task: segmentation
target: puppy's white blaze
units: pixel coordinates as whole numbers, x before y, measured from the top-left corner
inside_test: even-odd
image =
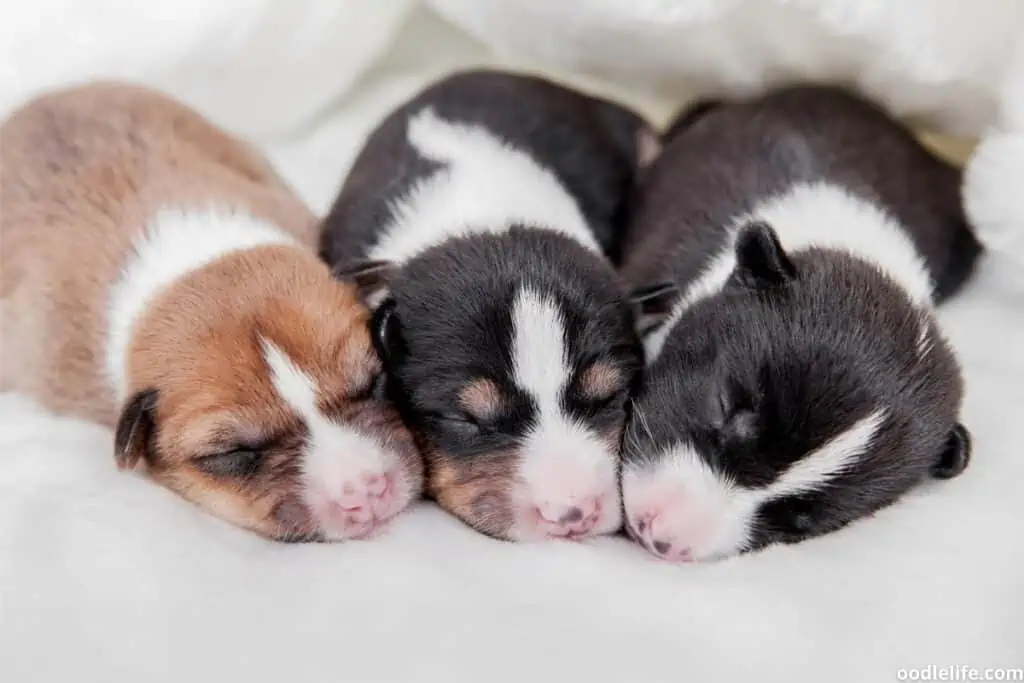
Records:
[[[615,456],[597,435],[565,414],[561,404],[561,397],[571,375],[565,342],[566,331],[564,318],[555,303],[529,288],[522,288],[514,301],[512,313],[513,338],[512,343],[513,379],[518,387],[532,397],[538,407],[535,422],[523,442],[519,473],[538,503],[563,504],[567,507],[589,497],[604,496],[615,489]]]
[[[417,254],[450,238],[474,233],[495,234],[507,232],[512,225],[519,224],[551,230],[570,237],[585,247],[599,253],[600,248],[576,202],[554,174],[537,163],[531,156],[496,137],[483,127],[446,121],[428,107],[410,117],[407,132],[408,142],[422,157],[445,166],[413,186],[406,196],[392,205],[392,217],[377,243],[370,251],[369,258],[404,263]]]
[[[623,473],[623,499],[627,512],[634,517],[649,512],[658,512],[654,533],[658,539],[670,542],[676,549],[689,548],[694,559],[712,559],[736,554],[747,547],[759,507],[767,501],[819,489],[851,467],[870,447],[887,413],[880,408],[858,421],[822,446],[797,461],[770,485],[756,489],[743,488],[712,470],[696,450],[685,444],[676,445],[651,463],[626,468]]]
[[[784,496],[816,490],[847,470],[869,449],[880,427],[886,418],[886,410],[879,409],[861,419],[845,431],[830,440],[818,449],[798,460],[767,488],[765,494],[767,498],[779,498]]]
[[[909,236],[896,220],[874,204],[850,193],[841,187],[822,182],[797,184],[780,194],[764,200],[749,213],[733,221],[729,240],[722,252],[709,262],[701,276],[686,290],[663,325],[645,339],[645,349],[648,365],[659,355],[671,331],[686,310],[696,302],[720,292],[736,265],[733,242],[737,229],[753,220],[764,220],[774,229],[784,250],[793,253],[816,247],[846,252],[875,265],[905,291],[914,303],[922,307],[931,306],[933,284],[925,264]]]
[[[205,208],[191,209],[168,207],[155,213],[144,231],[135,241],[133,253],[128,256],[121,275],[111,288],[108,312],[108,337],[105,363],[108,379],[119,401],[124,399],[125,386],[126,358],[135,322],[148,305],[167,287],[180,278],[232,252],[268,245],[298,245],[292,237],[270,224],[229,206],[213,206]]]
[[[270,371],[271,379],[277,393],[286,404],[303,418],[309,432],[309,443],[303,455],[303,469],[309,490],[305,494],[333,500],[340,494],[345,484],[350,482],[358,488],[362,488],[361,478],[364,473],[383,474],[394,462],[393,455],[372,438],[334,422],[322,414],[317,405],[317,386],[315,380],[298,367],[284,352],[271,342],[262,339],[263,355]]]
[[[556,304],[528,287],[523,287],[518,293],[513,304],[512,317],[513,338],[512,342],[513,378],[517,385],[531,395],[538,404],[540,414],[545,417],[554,417],[561,412],[559,401],[561,392],[568,381],[570,372],[565,345],[566,328],[563,316]]]

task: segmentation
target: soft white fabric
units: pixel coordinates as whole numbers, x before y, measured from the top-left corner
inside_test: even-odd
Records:
[[[245,135],[281,134],[321,112],[335,97],[351,88],[367,68],[384,52],[411,4],[410,0],[286,0],[172,0],[168,2],[129,0],[6,0],[0,4],[0,116],[43,89],[97,77],[140,80],[186,102],[224,126]]]
[[[986,256],[976,280],[941,313],[966,369],[969,389],[963,418],[975,435],[975,460],[962,478],[921,490],[878,516],[824,539],[711,565],[671,566],[655,561],[624,540],[516,546],[483,539],[427,504],[402,517],[386,535],[371,542],[289,547],[265,542],[201,513],[139,477],[117,472],[112,463],[110,432],[81,422],[49,416],[20,396],[0,395],[0,681],[106,683],[199,681],[302,682],[443,681],[620,681],[627,683],[736,680],[852,682],[898,680],[899,669],[934,666],[1024,667],[1024,494],[1024,462],[1015,439],[1024,411],[1024,289],[1011,253],[997,251]],[[415,9],[391,52],[346,92],[372,56],[352,58],[336,72],[310,55],[290,53],[306,41],[284,29],[263,34],[267,52],[293,64],[267,75],[302,101],[282,102],[245,78],[241,52],[217,55],[217,41],[204,31],[210,68],[195,100],[238,130],[299,131],[266,147],[273,159],[317,211],[326,209],[363,136],[386,111],[429,80],[458,65],[498,61],[479,45]],[[144,23],[142,16],[193,12],[189,20],[220,28],[244,3],[181,0],[134,13],[134,36],[116,48],[122,56],[138,51],[137,73],[156,83],[170,71],[141,64],[143,58],[165,63],[203,63],[182,40],[190,31]],[[1024,163],[999,143],[972,180],[990,194],[979,209],[1020,233],[1024,202],[1017,194]],[[101,55],[105,46],[76,44],[70,64],[54,55],[38,74],[5,72],[0,91],[3,106],[84,66],[96,73],[121,73]],[[608,86],[663,116],[669,96],[637,91],[624,82]],[[574,0],[575,14],[561,24],[575,32],[601,4],[607,12],[618,0]],[[8,69],[11,47],[8,3],[0,7],[0,69]],[[345,28],[305,22],[314,46],[332,32],[362,46]],[[18,38],[21,51],[35,41],[56,50],[61,42],[45,30]],[[80,35],[72,24],[97,26],[100,17],[84,10],[65,22],[65,35]],[[669,2],[632,2],[641,11],[667,10]],[[37,0],[16,11],[57,7],[55,0]],[[1010,77],[998,78],[1008,101],[1016,97]],[[535,21],[538,46],[554,26]],[[1018,119],[1007,119],[1003,136],[1024,130]],[[264,52],[252,42],[246,60]],[[980,17],[984,2],[969,2]],[[509,8],[513,0],[486,3]],[[610,52],[618,39],[604,38]]]

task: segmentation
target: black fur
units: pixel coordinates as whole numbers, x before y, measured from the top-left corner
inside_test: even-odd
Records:
[[[741,487],[759,488],[770,484],[792,464],[881,407],[887,414],[869,449],[854,466],[817,491],[767,502],[759,511],[747,551],[776,542],[792,542],[830,532],[893,502],[927,476],[948,478],[961,472],[969,459],[969,435],[957,418],[963,391],[960,367],[929,312],[914,305],[907,294],[870,264],[841,252],[810,249],[785,253],[767,224],[757,223],[740,230],[735,245],[738,267],[722,291],[692,305],[675,325],[636,397],[636,410],[645,417],[628,425],[623,456],[627,465],[639,465],[676,444],[692,445],[711,468],[730,477]],[[707,106],[676,128],[638,193],[621,272],[637,287],[671,277],[683,292],[727,242],[727,227],[763,200],[801,181],[827,181],[881,206],[903,223],[932,272],[936,299],[951,295],[965,280],[980,249],[964,220],[958,199],[960,173],[927,153],[910,135],[872,105],[834,88],[799,86],[748,102]],[[922,324],[927,326],[931,348],[923,355],[918,348]]]

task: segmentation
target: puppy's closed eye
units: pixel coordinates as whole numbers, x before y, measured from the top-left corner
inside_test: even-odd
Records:
[[[477,435],[481,430],[481,423],[473,416],[465,413],[449,412],[437,414],[436,419],[443,424],[446,429],[467,436]]]
[[[367,376],[365,380],[351,390],[346,397],[346,400],[350,402],[359,402],[382,397],[386,377],[384,372],[378,371]]]
[[[216,477],[233,478],[241,478],[250,476],[257,471],[264,456],[264,450],[245,447],[240,447],[223,452],[199,457],[194,460],[196,467],[205,473]]]

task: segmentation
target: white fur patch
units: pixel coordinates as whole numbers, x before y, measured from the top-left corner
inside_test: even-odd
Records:
[[[763,503],[783,497],[817,490],[854,465],[869,449],[886,415],[885,410],[876,410],[798,461],[768,486],[756,489],[743,488],[712,470],[693,448],[685,444],[677,445],[649,464],[625,468],[623,475],[623,497],[627,512],[632,519],[652,518],[651,527],[646,531],[653,539],[667,541],[676,549],[687,548],[696,560],[724,557],[740,552],[747,546],[757,511]]]
[[[573,239],[589,249],[600,253],[600,248],[577,204],[555,176],[527,154],[495,136],[484,127],[450,122],[439,117],[428,106],[410,118],[407,131],[408,141],[422,157],[445,166],[415,185],[406,196],[393,204],[391,221],[382,231],[380,239],[369,253],[369,259],[404,263],[417,254],[450,238],[477,233],[501,234],[515,223],[556,231]]]
[[[821,447],[797,461],[780,477],[765,490],[765,495],[770,499],[817,490],[834,478],[850,468],[867,452],[886,417],[886,411],[878,409],[855,423],[849,428],[831,439]]]
[[[522,446],[519,474],[530,500],[548,519],[556,519],[572,506],[585,506],[598,498],[605,513],[597,533],[608,532],[619,526],[620,519],[616,481],[616,454],[591,430],[565,414],[561,401],[571,373],[565,342],[566,328],[564,318],[555,303],[530,289],[523,288],[513,304],[512,319],[514,334],[512,346],[513,375],[516,385],[533,399],[537,407],[535,421]]]
[[[263,354],[271,373],[272,382],[281,399],[303,419],[309,432],[308,444],[304,450],[302,463],[306,486],[305,495],[307,505],[316,512],[341,501],[344,495],[366,497],[364,477],[370,475],[382,477],[395,467],[396,457],[375,439],[350,428],[340,425],[326,417],[317,406],[318,387],[314,379],[297,366],[282,350],[263,339]],[[371,504],[368,497],[364,505]]]
[[[154,214],[145,231],[135,241],[134,254],[129,257],[119,280],[111,286],[108,314],[108,333],[106,368],[108,378],[120,401],[124,398],[127,354],[136,320],[158,294],[178,279],[232,252],[268,245],[298,245],[292,237],[272,225],[229,207],[211,207],[203,209],[165,208]]]
[[[857,197],[837,186],[824,183],[797,184],[780,195],[766,199],[749,214],[738,218],[733,222],[730,240],[721,253],[709,262],[701,276],[689,286],[663,325],[650,333],[644,341],[647,362],[652,363],[660,353],[669,335],[682,316],[695,302],[713,295],[722,289],[736,266],[733,239],[738,229],[752,220],[764,220],[774,229],[784,249],[792,253],[816,247],[843,251],[876,265],[904,290],[917,305],[924,307],[931,305],[933,284],[926,266],[910,238],[897,221],[873,204]]]

